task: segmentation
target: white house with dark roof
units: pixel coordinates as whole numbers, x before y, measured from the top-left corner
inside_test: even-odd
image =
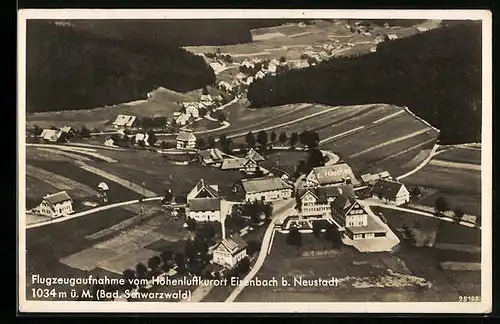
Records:
[[[337,164],[313,168],[310,172],[305,179],[305,187],[328,186],[336,186],[346,184],[351,184],[355,186],[359,185],[359,182],[356,178],[352,170],[349,165],[345,163],[340,163],[342,164]]]
[[[190,115],[182,113],[179,112],[179,115],[175,116],[175,112],[174,115],[175,121],[177,125],[184,126],[186,125],[190,118]]]
[[[382,237],[386,237],[389,230],[377,217],[368,206],[364,206],[361,202],[351,197],[339,196],[331,203],[331,208],[332,218],[336,224],[340,226],[338,231],[343,231],[351,240],[370,239]]]
[[[193,133],[189,132],[180,132],[176,139],[176,147],[179,149],[194,149],[196,146],[196,137]]]
[[[213,249],[212,262],[219,265],[229,269],[233,268],[236,265],[244,258],[247,256],[246,250],[247,244],[237,233],[226,238],[217,244]]]
[[[133,127],[135,122],[136,122],[136,116],[126,115],[118,115],[112,125],[115,128],[129,128]]]
[[[247,173],[248,174],[252,174],[256,172],[259,166],[257,162],[252,159],[248,158],[231,158],[227,159],[223,159],[221,166],[221,170],[235,170]]]
[[[53,218],[67,215],[73,212],[73,201],[66,191],[64,191],[57,193],[53,194],[49,194],[44,197],[39,205],[35,207],[34,212],[43,216],[47,216]]]
[[[371,192],[373,198],[376,198],[388,203],[396,205],[401,205],[410,201],[410,194],[408,190],[404,184],[399,182],[383,179],[379,179],[372,188]]]
[[[149,141],[148,143],[149,135],[150,134],[144,133],[136,133],[134,139],[134,143],[138,145],[141,141],[143,142],[145,146],[149,146]]]
[[[254,77],[256,79],[261,79],[265,77],[266,73],[262,70],[261,70],[257,72]]]
[[[187,194],[187,203],[189,211],[188,216],[196,221],[207,222],[205,221],[212,222],[214,221],[221,222],[221,203],[219,195],[219,189],[217,185],[208,185],[202,178],[191,191]]]
[[[60,140],[63,133],[61,130],[47,129],[43,129],[42,133],[40,135],[41,138],[46,141],[51,142],[56,142]]]
[[[242,189],[244,193],[245,200],[248,201],[273,201],[291,198],[293,193],[293,186],[285,181],[278,177],[258,177],[260,178],[247,179],[243,179],[241,182]]]
[[[189,102],[184,105],[185,109],[185,114],[189,116],[194,118],[198,118],[199,116],[199,109],[200,107],[198,103],[196,102]]]
[[[389,34],[387,35],[389,39],[390,40],[394,40],[398,39],[397,35],[393,34]]]
[[[301,203],[301,215],[305,218],[326,218],[331,217],[331,208],[330,204],[339,196],[345,196],[354,198],[354,191],[352,185],[344,185],[346,186],[330,187],[323,187],[301,188],[297,190],[297,196]]]
[[[392,177],[388,171],[384,171],[382,172],[374,174],[368,173],[367,173],[360,176],[362,182],[366,184],[372,185],[376,183],[379,179],[388,179],[388,180],[392,179]]]

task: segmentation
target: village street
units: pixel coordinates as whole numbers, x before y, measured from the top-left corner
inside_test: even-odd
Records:
[[[260,251],[257,259],[250,271],[240,283],[240,285],[235,288],[225,302],[233,302],[245,287],[245,283],[251,280],[257,273],[262,266],[266,258],[269,253],[269,248],[272,242],[273,234],[275,230],[275,224],[287,217],[294,208],[295,204],[295,199],[290,199],[285,201],[277,202],[274,206],[273,217],[264,235]]]

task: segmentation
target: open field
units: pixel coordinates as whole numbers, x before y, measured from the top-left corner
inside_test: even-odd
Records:
[[[267,168],[265,169],[271,170],[272,168],[276,168],[289,174],[293,175],[294,171],[300,160],[307,160],[308,154],[307,152],[302,152],[284,151],[282,152],[279,151],[270,153],[266,156],[266,160],[261,163],[262,167]]]
[[[424,197],[416,203],[426,206],[434,207],[436,201],[440,196],[445,198],[450,209],[453,210],[459,208],[465,213],[468,214],[479,216],[481,215],[481,194],[464,193],[449,191],[438,191],[428,196]]]
[[[438,159],[441,160],[462,163],[476,164],[481,165],[481,150],[479,149],[460,148],[456,147],[448,151],[439,154]]]
[[[89,129],[99,128],[97,129],[105,129],[119,114],[134,115],[140,117],[145,117],[166,116],[170,118],[174,112],[179,110],[179,106],[175,102],[190,101],[194,101],[191,96],[182,94],[171,90],[161,88],[155,91],[151,97],[131,103],[127,103],[106,107],[97,108],[88,110],[57,111],[31,114],[27,114],[27,126],[30,127],[37,125],[42,128],[56,126],[60,127],[65,125],[80,129],[83,125]]]
[[[455,301],[459,293],[455,291],[446,273],[436,268],[438,261],[429,255],[428,250],[415,248],[411,251],[414,261],[409,263],[406,259],[409,251],[401,251],[394,254],[384,253],[377,253],[361,254],[347,247],[343,247],[327,257],[310,257],[298,256],[298,251],[293,247],[286,245],[286,235],[276,234],[274,244],[270,255],[257,275],[259,279],[275,277],[279,278],[284,277],[290,280],[300,277],[310,279],[322,278],[327,279],[333,277],[338,278],[340,282],[339,286],[329,287],[280,286],[274,287],[246,287],[235,301],[245,302],[287,302],[308,300],[318,302],[415,301]],[[304,251],[310,249],[321,250],[325,249],[322,238],[315,238],[311,235],[303,235],[304,243],[299,251]]]

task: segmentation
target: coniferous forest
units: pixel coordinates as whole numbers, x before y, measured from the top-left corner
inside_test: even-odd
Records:
[[[139,39],[107,39],[66,26],[58,26],[48,21],[30,21],[27,25],[26,65],[27,111],[32,112],[89,109],[145,98],[148,92],[159,86],[182,92],[198,89],[215,82],[215,74],[202,58],[176,46],[143,42]]]
[[[481,80],[482,55],[481,50],[481,26],[479,22],[463,22],[443,25],[443,27],[410,37],[392,41],[387,41],[378,45],[377,52],[355,57],[334,58],[305,69],[287,71],[274,76],[269,76],[255,82],[249,87],[248,98],[254,107],[263,107],[302,102],[309,102],[333,105],[348,105],[378,103],[385,103],[408,107],[411,111],[431,124],[441,130],[440,143],[446,144],[481,141]]]

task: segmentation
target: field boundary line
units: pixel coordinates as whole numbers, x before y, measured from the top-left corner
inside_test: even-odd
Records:
[[[430,165],[434,165],[436,166],[453,168],[477,171],[481,171],[481,164],[463,163],[434,159],[429,162]]]
[[[377,124],[385,120],[390,119],[403,113],[404,113],[404,110],[399,110],[401,111],[398,111],[394,113],[379,119],[372,122],[372,124]]]
[[[97,168],[91,166],[84,163],[80,161],[75,161],[81,168],[85,170],[93,173],[103,177],[107,179],[117,183],[139,194],[151,197],[155,197],[158,196],[156,193],[145,188],[130,181],[121,178],[117,176]]]
[[[69,145],[46,144],[31,143],[26,143],[26,146],[29,147],[36,147],[53,148],[57,148],[63,150],[68,150],[72,149],[77,150],[91,152],[97,152],[97,150],[95,149],[80,147],[73,147]]]
[[[380,148],[385,146],[400,142],[414,137],[423,134],[429,130],[429,128],[425,128],[418,131],[399,137],[371,147],[356,153],[349,156],[349,158],[353,158],[372,151]]]
[[[324,139],[319,142],[320,145],[327,143],[333,140],[338,138],[349,134],[366,128],[367,127],[363,125],[356,128],[343,132],[342,133],[331,136]]]

